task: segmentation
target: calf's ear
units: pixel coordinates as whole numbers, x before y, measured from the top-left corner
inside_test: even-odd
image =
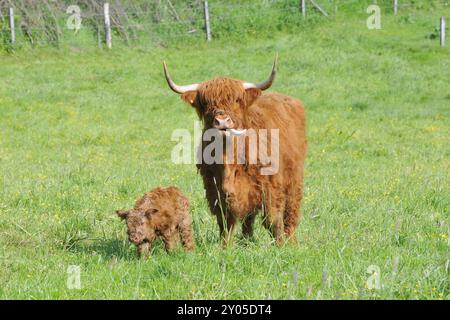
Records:
[[[197,99],[197,91],[187,91],[181,95],[182,100],[194,107],[199,109],[199,105]]]
[[[249,106],[260,96],[262,92],[260,89],[256,88],[250,88],[245,90],[244,101],[245,106]]]
[[[129,212],[124,210],[116,210],[116,214],[122,219],[126,219],[127,216]]]

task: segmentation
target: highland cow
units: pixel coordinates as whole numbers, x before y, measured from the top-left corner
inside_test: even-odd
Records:
[[[210,210],[216,216],[220,232],[226,246],[238,220],[243,222],[243,235],[251,238],[253,231],[253,223],[257,212],[262,209],[264,225],[269,229],[278,244],[283,244],[285,237],[295,243],[295,233],[300,217],[300,208],[303,192],[303,173],[307,147],[305,128],[305,114],[302,102],[292,97],[276,93],[263,94],[273,83],[276,73],[277,56],[272,68],[271,76],[266,80],[257,84],[221,77],[200,83],[181,86],[172,81],[164,62],[164,72],[169,87],[175,92],[181,94],[181,98],[195,109],[204,126],[203,133],[209,130],[217,130],[225,140],[232,136],[245,136],[250,130],[259,133],[263,131],[277,132],[278,138],[277,149],[269,138],[263,139],[258,135],[258,143],[265,142],[271,153],[277,153],[277,171],[272,174],[260,174],[264,166],[263,160],[253,164],[249,159],[249,153],[245,154],[244,163],[229,161],[227,151],[222,152],[223,162],[210,164],[203,162],[196,164],[202,177]],[[245,138],[245,150],[250,150],[249,139]],[[205,151],[209,144],[204,141],[200,147]]]
[[[187,198],[178,188],[174,187],[163,188],[159,187],[147,193],[135,203],[134,209],[128,210],[117,210],[116,212],[119,217],[126,220],[128,231],[128,235],[129,241],[135,244],[140,255],[147,256],[150,251],[152,242],[157,238],[161,238],[164,243],[166,251],[170,252],[174,247],[180,238],[183,245],[186,251],[191,251],[195,248],[192,233],[191,221],[189,214],[189,203]]]

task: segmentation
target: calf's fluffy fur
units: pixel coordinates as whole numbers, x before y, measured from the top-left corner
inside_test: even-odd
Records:
[[[139,255],[149,255],[151,244],[155,239],[160,238],[163,240],[166,251],[170,252],[176,244],[180,238],[183,245],[186,251],[191,251],[195,248],[192,233],[191,220],[189,214],[189,202],[187,198],[178,188],[174,187],[163,188],[159,187],[147,193],[135,203],[134,208],[128,211],[122,210],[116,210],[118,216],[126,221],[128,229],[128,239],[137,246]]]

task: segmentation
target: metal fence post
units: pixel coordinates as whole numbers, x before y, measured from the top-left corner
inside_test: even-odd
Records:
[[[109,7],[109,3],[104,3],[104,20],[105,28],[106,44],[108,48],[111,48],[112,46],[112,42],[111,27],[110,22]]]
[[[208,5],[208,1],[206,0],[204,2],[204,15],[205,21],[206,37],[207,41],[211,41],[211,35],[210,22]]]
[[[440,43],[441,47],[443,47],[445,46],[446,28],[446,24],[445,17],[442,16],[440,20]]]
[[[13,8],[9,8],[9,24],[11,35],[11,45],[14,46],[15,44],[16,39],[15,35],[15,31],[14,14],[14,10]]]

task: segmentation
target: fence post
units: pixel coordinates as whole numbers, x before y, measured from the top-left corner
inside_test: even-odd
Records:
[[[206,0],[204,2],[204,15],[205,21],[206,37],[207,41],[211,41],[211,36],[210,21],[209,16],[208,1]]]
[[[300,7],[301,11],[301,12],[304,18],[306,15],[306,0],[301,0],[300,4],[301,8]]]
[[[441,47],[444,47],[445,45],[445,39],[446,35],[445,34],[446,24],[445,17],[441,17],[440,22],[440,43]]]
[[[15,36],[15,32],[14,15],[14,10],[13,8],[9,8],[9,23],[11,35],[11,45],[14,46],[15,44],[15,40],[16,40]]]
[[[112,46],[111,26],[110,24],[109,5],[109,4],[110,3],[104,3],[104,22],[105,26],[106,44],[108,48],[111,48]]]
[[[393,7],[394,11],[394,15],[397,15],[398,11],[398,0],[394,0],[393,2],[394,8]]]

